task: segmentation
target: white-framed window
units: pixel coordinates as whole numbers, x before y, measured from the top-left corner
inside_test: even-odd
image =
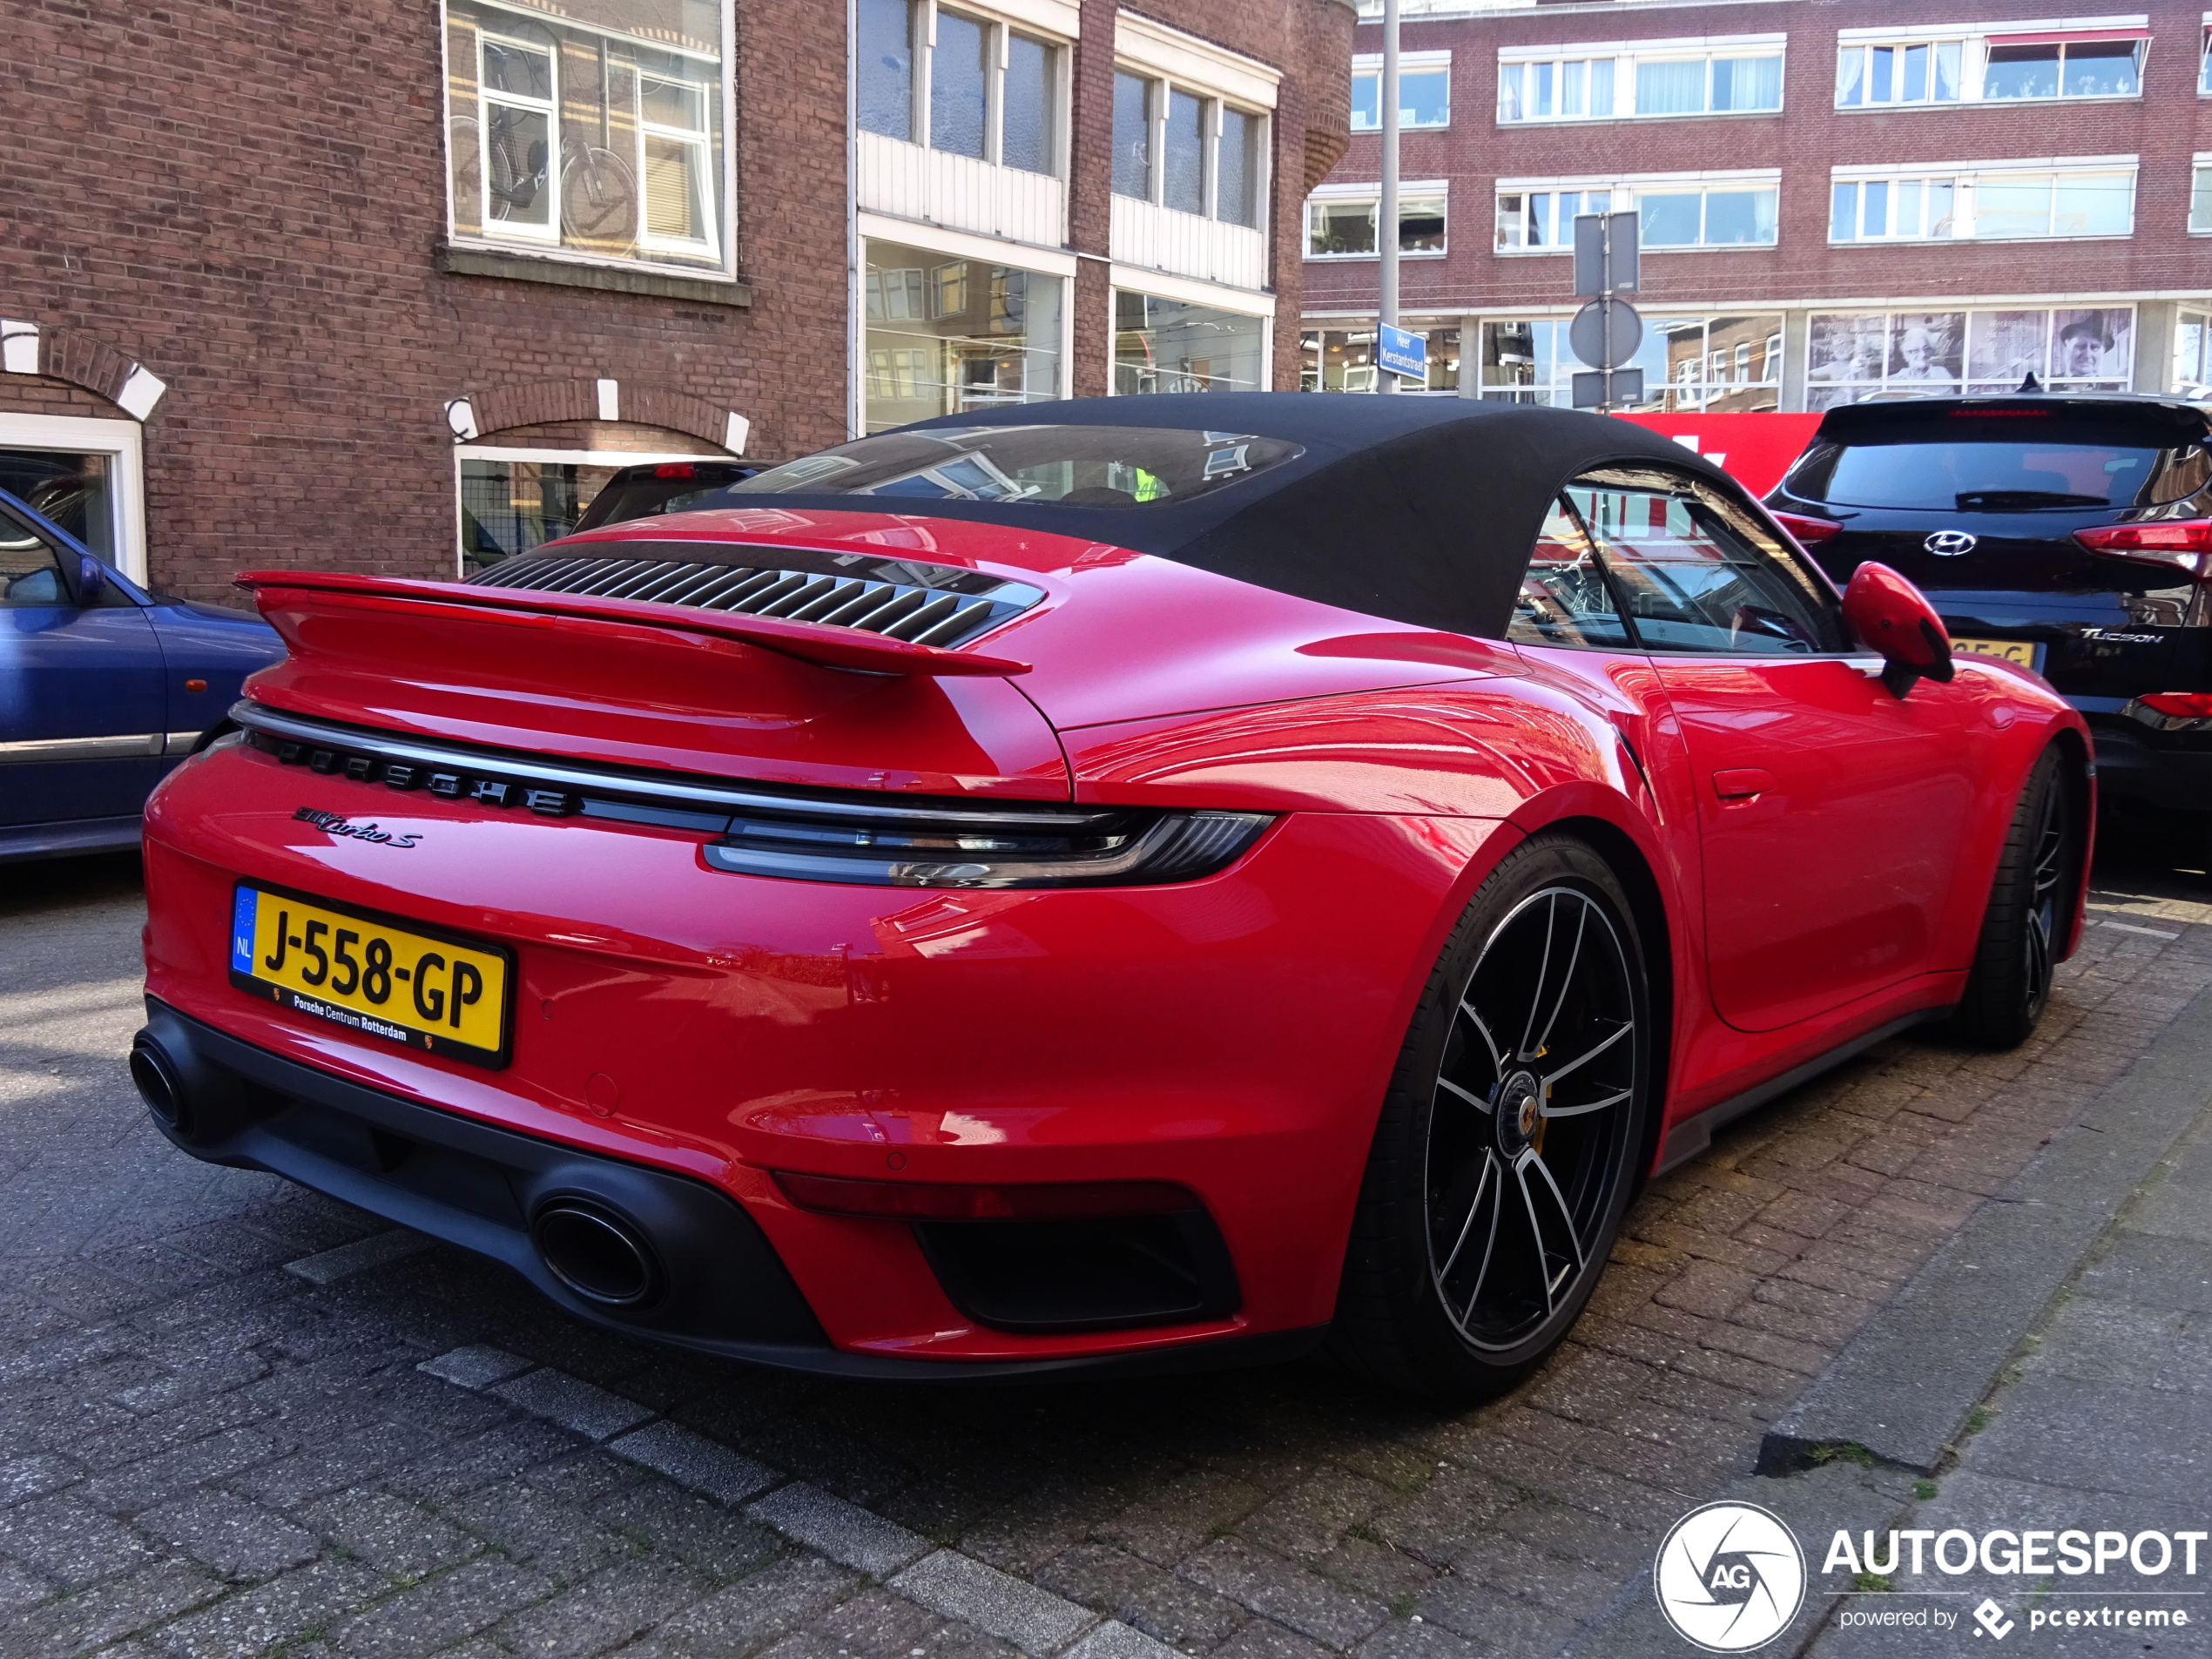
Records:
[[[2188,228],[2193,234],[2212,234],[2212,152],[2200,152],[2193,158],[2192,185]]]
[[[1268,318],[1177,297],[1117,287],[1114,291],[1113,395],[1262,390],[1268,387]]]
[[[2176,307],[2174,356],[2168,390],[2190,398],[2202,398],[2212,395],[2212,299]]]
[[[1445,129],[1451,122],[1451,54],[1449,51],[1401,51],[1399,62],[1399,125],[1402,131]],[[1379,54],[1364,54],[1353,57],[1350,130],[1355,132],[1379,132],[1382,126],[1380,97],[1382,63]]]
[[[1623,179],[1500,180],[1496,188],[1495,247],[1501,253],[1529,254],[1571,253],[1574,218],[1580,213],[1634,210],[1638,213],[1641,246],[1645,252],[1775,246],[1778,234],[1778,171],[1642,175]]]
[[[147,581],[142,428],[135,420],[0,412],[0,486],[71,533],[95,553],[140,583]]]
[[[1839,108],[1880,107],[1955,103],[1960,99],[1966,41],[1953,39],[1940,41],[1892,41],[1878,44],[1843,46],[1839,49],[1836,103]]]
[[[2128,390],[2133,381],[2134,313],[2132,307],[2060,308],[1960,308],[1953,310],[1811,314],[1807,321],[1807,409],[1815,411],[1870,396],[2011,392],[2030,374],[2051,389]]]
[[[465,578],[570,531],[605,484],[623,468],[644,464],[694,462],[705,458],[695,453],[526,448],[470,442],[455,446],[458,573]]]
[[[2197,85],[2199,96],[2212,96],[2212,27],[2208,27],[2199,42],[2199,71]],[[2212,25],[2212,14],[2207,14],[2207,25]]]
[[[1062,396],[1066,278],[961,250],[931,249],[870,235],[864,239],[860,355],[861,430],[868,434],[927,417],[1015,405]]]
[[[2146,15],[2083,20],[1928,26],[1919,29],[1848,29],[1838,31],[1836,105],[1838,109],[1888,109],[2029,100],[2138,98],[2141,96],[2143,57],[2150,37]]]
[[[1267,117],[1260,111],[1241,108],[1225,99],[1130,65],[1117,65],[1114,81],[1112,192],[1182,212],[1256,229],[1264,228],[1262,181]]]
[[[988,15],[925,0],[856,0],[856,71],[859,124],[865,131],[1022,171],[1064,178],[1062,62],[1066,44]]]
[[[1378,185],[1323,185],[1308,199],[1306,256],[1310,260],[1379,259],[1377,232],[1379,195]],[[1399,248],[1402,255],[1441,257],[1447,251],[1448,189],[1445,180],[1402,184],[1399,201]]]
[[[577,0],[557,13],[514,0],[444,0],[449,235],[455,242],[528,250],[554,257],[727,273],[732,192],[726,139],[733,90],[727,69],[731,18],[730,0],[692,0],[665,17],[646,14],[629,0]]]
[[[1781,109],[1785,36],[1773,34],[1699,39],[1672,39],[1556,47],[1505,48],[1499,51],[1498,120],[1501,125],[1776,112]]]
[[[1703,314],[1694,311],[1647,315],[1644,337],[1632,364],[1644,370],[1645,400],[1635,408],[1645,412],[1703,411],[1740,412],[1770,411],[1778,408],[1782,377],[1782,317],[1775,314]],[[1487,315],[1474,327],[1480,361],[1476,396],[1558,407],[1571,406],[1573,375],[1587,367],[1575,357],[1568,340],[1569,316],[1533,317]]]
[[[1833,244],[1885,241],[2067,239],[2129,236],[2134,229],[2135,157],[2073,158],[2061,165],[2045,162],[1986,163],[1925,169],[1839,168],[1831,172],[1830,241]]]

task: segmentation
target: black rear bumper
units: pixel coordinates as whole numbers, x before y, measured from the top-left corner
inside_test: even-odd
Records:
[[[2138,800],[2155,806],[2190,811],[2212,811],[2212,749],[2202,734],[2165,734],[2118,714],[2085,713],[2092,732],[2100,796]]]
[[[1014,1362],[943,1362],[848,1353],[833,1348],[767,1238],[738,1204],[704,1182],[491,1125],[349,1082],[244,1042],[150,997],[142,1038],[158,1045],[193,1105],[183,1129],[152,1116],[179,1149],[207,1162],[268,1170],[418,1231],[502,1263],[572,1317],[634,1339],[792,1370],[860,1379],[963,1381],[1136,1375],[1275,1362],[1315,1348],[1325,1328],[1223,1339],[1134,1353]],[[631,1223],[660,1255],[659,1294],[645,1306],[611,1306],[581,1297],[544,1264],[532,1241],[531,1222],[549,1199],[581,1198]]]

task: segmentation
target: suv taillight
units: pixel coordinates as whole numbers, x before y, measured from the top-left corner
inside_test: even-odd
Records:
[[[2169,718],[2202,719],[2212,718],[2212,692],[2161,692],[2145,695],[2137,700],[2142,707]]]
[[[2149,564],[2176,567],[2192,575],[2204,575],[2212,566],[2206,556],[2212,554],[2212,519],[2150,522],[2088,528],[2074,532],[2075,540],[2091,551]]]
[[[1803,548],[1811,549],[1837,535],[1843,527],[1835,522],[1797,514],[1770,509],[1772,516]]]

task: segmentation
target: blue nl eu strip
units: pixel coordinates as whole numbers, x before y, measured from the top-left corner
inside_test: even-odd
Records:
[[[249,974],[253,971],[254,943],[256,936],[258,893],[252,888],[241,887],[235,893],[232,948],[232,967],[234,971]]]

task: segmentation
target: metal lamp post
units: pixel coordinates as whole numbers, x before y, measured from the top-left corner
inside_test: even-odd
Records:
[[[1375,389],[1379,394],[1397,391],[1397,376],[1379,367],[1384,328],[1395,328],[1399,324],[1399,0],[1383,0],[1384,45],[1379,94],[1382,139],[1381,178],[1376,221],[1379,259],[1379,328],[1377,332]]]

